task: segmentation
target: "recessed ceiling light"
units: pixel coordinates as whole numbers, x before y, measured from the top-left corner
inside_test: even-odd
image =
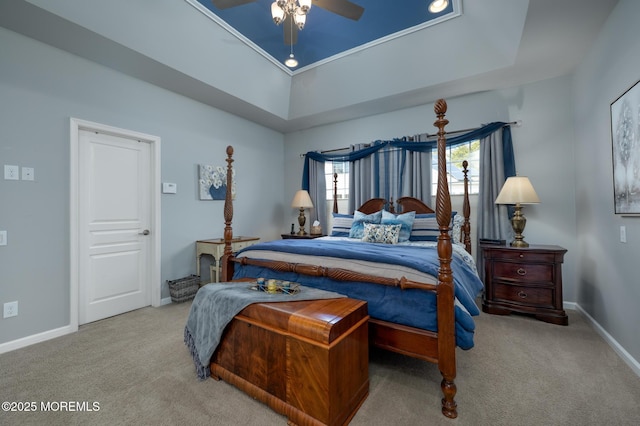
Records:
[[[449,1],[447,0],[433,0],[430,4],[428,8],[429,12],[434,13],[438,13],[443,11],[448,5]]]

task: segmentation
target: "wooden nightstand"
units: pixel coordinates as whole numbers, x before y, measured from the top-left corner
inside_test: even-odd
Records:
[[[558,246],[532,245],[527,248],[518,248],[506,246],[481,245],[485,267],[484,278],[485,288],[482,306],[483,311],[492,314],[507,315],[513,312],[529,314],[540,320],[560,325],[568,325],[568,318],[563,308],[562,285],[562,274],[561,267],[566,249]]]
[[[313,239],[325,236],[327,235],[317,234],[308,234],[304,235],[292,234],[281,234],[281,238],[284,239]]]

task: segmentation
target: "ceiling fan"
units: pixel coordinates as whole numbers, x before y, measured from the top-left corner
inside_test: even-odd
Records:
[[[364,8],[347,0],[312,0],[312,5],[316,6],[336,14],[355,21],[359,20],[364,11]],[[283,20],[275,23],[283,23],[284,33],[284,41],[286,45],[291,45],[296,44],[297,40],[298,25],[292,22],[293,18],[291,13],[286,13]],[[213,5],[219,9],[224,9],[239,6],[245,4],[256,2],[258,0],[212,0]]]

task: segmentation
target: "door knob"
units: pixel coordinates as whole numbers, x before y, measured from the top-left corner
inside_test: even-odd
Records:
[[[150,231],[147,229],[146,229],[142,232],[138,234],[141,235],[145,235],[145,236],[150,234]]]

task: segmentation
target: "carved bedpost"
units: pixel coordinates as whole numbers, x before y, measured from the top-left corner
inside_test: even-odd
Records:
[[[434,124],[438,129],[437,135],[438,163],[438,182],[436,200],[436,216],[440,232],[437,245],[437,250],[440,262],[438,273],[437,305],[438,317],[438,334],[439,368],[443,377],[441,388],[444,396],[442,400],[442,413],[449,418],[457,418],[457,405],[454,398],[457,390],[454,381],[456,374],[455,350],[454,295],[453,277],[451,268],[452,246],[450,233],[451,213],[451,201],[448,187],[446,163],[446,141],[444,127],[449,123],[445,116],[447,105],[445,100],[441,99],[436,102],[434,108],[437,118]]]
[[[468,175],[468,161],[464,159],[463,163],[464,185],[464,191],[463,210],[464,222],[462,226],[463,240],[464,245],[466,250],[469,254],[472,254],[471,242],[470,233],[470,208],[469,195],[468,182],[469,184]]]
[[[333,177],[333,213],[337,214],[338,212],[337,191],[337,186],[338,174],[334,172]]]
[[[232,156],[234,151],[232,146],[228,146],[226,149],[227,157],[227,177],[224,210],[225,229],[224,230],[224,253],[221,262],[222,266],[221,275],[221,282],[231,281],[233,274],[233,263],[228,260],[233,255],[232,250],[233,231],[232,230],[233,209],[232,190],[232,166],[233,160]]]

